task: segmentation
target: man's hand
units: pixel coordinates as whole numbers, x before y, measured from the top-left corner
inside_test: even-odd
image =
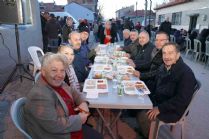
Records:
[[[88,114],[81,112],[80,111],[79,115],[81,118],[81,119],[83,125],[86,121],[88,116]]]
[[[139,78],[140,78],[140,72],[136,70],[134,70],[133,73],[133,75]]]
[[[89,110],[88,106],[86,102],[82,102],[78,107],[87,112],[89,112]]]
[[[147,113],[148,117],[148,119],[152,121],[153,120],[155,120],[157,116],[160,112],[158,108],[159,107],[154,107],[153,109],[148,111]]]
[[[127,59],[127,63],[131,66],[135,68],[136,66],[133,61],[132,59]]]
[[[126,53],[125,56],[126,57],[130,58],[131,57],[129,53]]]

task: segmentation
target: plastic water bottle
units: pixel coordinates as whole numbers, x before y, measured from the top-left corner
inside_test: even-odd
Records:
[[[119,84],[117,86],[117,90],[118,96],[122,96],[123,94],[123,86],[121,82],[119,82]]]

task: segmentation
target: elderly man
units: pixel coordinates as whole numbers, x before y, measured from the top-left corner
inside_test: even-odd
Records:
[[[185,111],[190,102],[196,86],[197,82],[193,73],[191,69],[185,64],[180,56],[180,51],[178,45],[173,43],[166,43],[162,49],[163,59],[164,64],[161,66],[159,71],[155,79],[154,85],[149,88],[151,92],[150,98],[153,103],[154,108],[150,110],[146,111],[140,111],[137,116],[138,124],[139,122],[139,127],[144,136],[148,136],[151,121],[158,119],[166,123],[175,122],[179,120]]]
[[[89,71],[89,69],[87,68],[90,63],[90,61],[87,56],[88,56],[88,51],[84,50],[86,49],[81,48],[81,37],[80,33],[76,32],[73,32],[69,34],[69,40],[68,40],[70,44],[71,47],[73,48],[75,56],[73,63],[73,66],[75,70],[76,75],[78,79],[78,80],[80,83],[86,81],[84,80],[88,77]]]
[[[124,29],[123,32],[124,43],[124,47],[130,45],[132,41],[131,42],[130,35],[130,30],[128,29]]]
[[[149,41],[150,39],[149,40],[149,35],[146,31],[142,31],[139,35],[139,45],[138,45],[136,50],[135,48],[135,53],[132,57],[133,60],[136,66],[135,69],[141,72],[143,72],[144,69],[143,69],[142,65],[149,64],[151,61],[151,54],[154,47],[154,45]]]
[[[137,71],[139,72],[135,72],[135,74],[142,80],[147,82],[145,83],[150,82],[152,82],[148,80],[153,80],[155,76],[158,71],[160,66],[163,64],[162,55],[162,48],[165,44],[169,42],[169,38],[167,34],[164,32],[157,32],[155,42],[155,48],[153,48],[151,55],[151,62],[149,63],[147,63],[143,65],[142,64],[140,68],[142,69],[143,67],[143,72]]]
[[[131,58],[135,56],[136,55],[136,51],[135,51],[137,47],[138,43],[139,45],[138,39],[138,35],[139,35],[137,30],[133,29],[132,31],[131,29],[130,35],[131,43],[129,45],[122,48],[117,49],[120,50],[124,51],[129,54],[128,57],[132,57]]]
[[[65,71],[68,66],[68,63],[65,56],[61,54],[46,54],[43,59],[42,64],[41,72],[41,76],[33,87],[29,93],[27,97],[28,101],[26,103],[24,107],[24,116],[26,128],[28,133],[30,134],[32,138],[37,139],[82,139],[88,136],[89,139],[95,138],[94,134],[100,138],[102,138],[98,133],[89,127],[83,125],[86,121],[89,114],[89,111],[87,103],[80,92],[78,92],[70,86],[63,82],[65,75]]]

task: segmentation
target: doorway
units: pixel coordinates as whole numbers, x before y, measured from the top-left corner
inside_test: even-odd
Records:
[[[189,30],[191,30],[191,31],[195,29],[196,27],[197,21],[197,17],[198,19],[199,14],[195,15],[190,16],[190,19]]]

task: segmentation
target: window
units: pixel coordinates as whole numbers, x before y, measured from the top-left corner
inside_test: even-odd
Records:
[[[23,14],[24,19],[23,17],[24,21],[24,24],[31,24],[32,23],[32,19],[31,6],[31,1],[29,0],[22,0]]]
[[[181,25],[181,22],[182,12],[176,12],[178,13],[173,13],[172,16],[172,25]]]
[[[163,14],[164,15],[159,15],[158,18],[158,25],[160,25],[165,19],[165,15]]]

